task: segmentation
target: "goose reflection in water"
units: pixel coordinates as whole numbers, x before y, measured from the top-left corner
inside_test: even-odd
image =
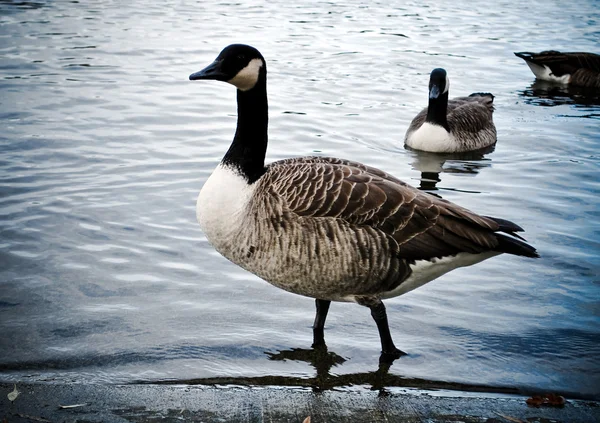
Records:
[[[387,396],[389,392],[386,388],[386,379],[389,375],[389,370],[394,360],[384,360],[380,359],[379,366],[376,371],[357,374],[343,375],[331,375],[331,368],[342,365],[347,360],[333,352],[329,352],[326,345],[323,343],[318,345],[314,345],[312,349],[305,349],[297,348],[286,350],[282,350],[276,353],[265,352],[270,360],[277,361],[285,361],[287,360],[305,362],[309,364],[316,369],[316,374],[312,381],[311,386],[315,392],[333,389],[340,386],[363,385],[371,385],[371,390],[378,390],[380,396]]]
[[[453,188],[440,188],[436,185],[441,181],[441,173],[447,173],[460,174],[472,176],[478,174],[481,169],[491,166],[491,159],[485,156],[494,151],[495,145],[486,148],[474,151],[459,153],[444,154],[423,152],[407,148],[413,159],[411,163],[412,168],[420,172],[421,174],[419,189],[440,197],[440,195],[434,192],[441,189],[464,192],[472,192]]]
[[[600,105],[600,89],[559,84],[545,81],[536,80],[526,89],[519,93],[519,96],[523,98],[525,103],[533,105],[549,107],[564,105],[587,106],[596,106]]]
[[[389,388],[395,388],[429,390],[453,390],[465,392],[478,392],[522,395],[526,393],[514,387],[506,386],[490,386],[431,380],[400,376],[389,372],[394,360],[380,360],[376,370],[357,373],[343,374],[339,370],[332,375],[332,369],[341,367],[347,360],[334,352],[329,351],[324,342],[309,349],[296,348],[274,352],[265,352],[269,360],[284,362],[288,361],[305,362],[316,370],[316,374],[312,377],[308,377],[273,375],[242,377],[213,377],[182,380],[178,379],[156,380],[149,381],[141,380],[133,383],[140,384],[167,385],[210,385],[263,386],[279,386],[309,388],[316,393],[348,387],[358,386],[369,387],[370,390],[377,391],[381,398],[392,394]]]

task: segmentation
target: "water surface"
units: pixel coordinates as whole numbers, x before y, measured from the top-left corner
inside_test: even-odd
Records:
[[[219,82],[189,82],[186,77],[211,62],[225,44],[240,42],[256,45],[267,59],[269,72],[270,136],[268,160],[312,154],[330,155],[366,162],[482,214],[511,219],[526,229],[525,236],[543,255],[538,261],[504,255],[451,273],[407,295],[386,301],[391,329],[397,346],[408,353],[388,370],[394,380],[433,380],[433,387],[472,383],[496,390],[505,387],[563,392],[575,396],[600,397],[600,300],[600,171],[600,102],[595,94],[540,84],[513,51],[553,49],[597,51],[599,13],[596,2],[469,2],[360,2],[295,4],[288,2],[119,2],[0,1],[0,334],[0,378],[7,381],[62,381],[111,383],[177,381],[301,384],[324,371],[344,385],[359,383],[378,368],[379,340],[368,310],[352,304],[332,304],[325,334],[332,362],[319,369],[289,351],[310,348],[314,301],[278,290],[220,257],[209,245],[195,221],[195,199],[200,188],[227,149],[236,125],[235,89]],[[495,95],[498,146],[484,155],[438,156],[404,150],[403,135],[412,117],[426,104],[429,71],[437,66],[448,69],[451,97],[487,90]]]

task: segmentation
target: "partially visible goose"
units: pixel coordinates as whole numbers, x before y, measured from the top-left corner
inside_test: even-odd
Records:
[[[467,97],[460,97],[448,100],[449,79],[445,70],[441,68],[436,68],[430,74],[428,107],[422,110],[412,121],[405,135],[405,145],[413,149],[437,153],[451,153],[464,152],[482,149],[496,144],[496,130],[492,117],[494,108],[493,103],[494,96],[489,93],[474,93]]]
[[[569,84],[586,87],[600,88],[600,55],[592,53],[580,52],[575,52],[563,53],[551,50],[538,53],[524,52],[519,52],[513,53],[524,60],[538,79],[565,84]]]
[[[237,87],[238,121],[233,142],[221,162],[205,183],[197,200],[197,218],[209,242],[226,258],[281,289],[316,299],[317,312],[313,328],[315,345],[324,344],[323,330],[330,301],[354,302],[369,308],[378,328],[384,357],[394,358],[400,355],[391,338],[385,307],[381,300],[406,293],[458,267],[470,265],[502,253],[538,257],[535,249],[519,239],[515,233],[523,229],[506,220],[480,216],[452,203],[421,192],[381,170],[348,160],[323,157],[292,158],[264,165],[267,143],[268,111],[266,86],[267,68],[263,56],[253,47],[236,44],[226,47],[208,67],[189,76],[191,80],[213,79],[227,82]]]

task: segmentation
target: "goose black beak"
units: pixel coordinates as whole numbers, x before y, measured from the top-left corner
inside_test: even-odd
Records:
[[[430,86],[429,97],[431,99],[436,99],[440,95],[440,91],[439,86],[435,85]]]
[[[189,80],[218,80],[225,81],[229,79],[221,70],[221,60],[215,60],[215,61],[200,71],[194,73],[189,76]]]

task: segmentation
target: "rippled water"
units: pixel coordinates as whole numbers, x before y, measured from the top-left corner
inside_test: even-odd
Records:
[[[386,301],[395,343],[407,353],[388,370],[395,378],[548,390],[599,398],[600,154],[599,95],[541,85],[512,51],[555,49],[598,52],[600,12],[595,1],[567,3],[556,0],[529,2],[379,2],[311,3],[306,6],[288,2],[123,2],[101,1],[79,3],[75,1],[0,1],[0,334],[0,378],[4,380],[39,380],[111,382],[190,380],[235,383],[247,380],[296,385],[322,371],[344,384],[361,383],[358,375],[376,371],[380,340],[367,310],[351,304],[332,304],[325,335],[330,351],[345,359],[316,368],[292,354],[292,348],[310,348],[314,301],[280,291],[221,258],[207,243],[195,220],[195,199],[199,189],[228,147],[235,128],[235,89],[223,83],[187,81],[187,76],[208,64],[225,45],[235,41],[256,45],[266,57],[269,71],[270,141],[268,160],[318,153],[358,160],[381,168],[480,213],[514,220],[526,229],[526,237],[543,255],[536,261],[504,255],[449,274],[408,295]],[[499,141],[494,151],[482,155],[438,156],[406,151],[401,144],[410,119],[426,104],[428,75],[435,66],[448,69],[452,97],[485,90],[494,93]]]

